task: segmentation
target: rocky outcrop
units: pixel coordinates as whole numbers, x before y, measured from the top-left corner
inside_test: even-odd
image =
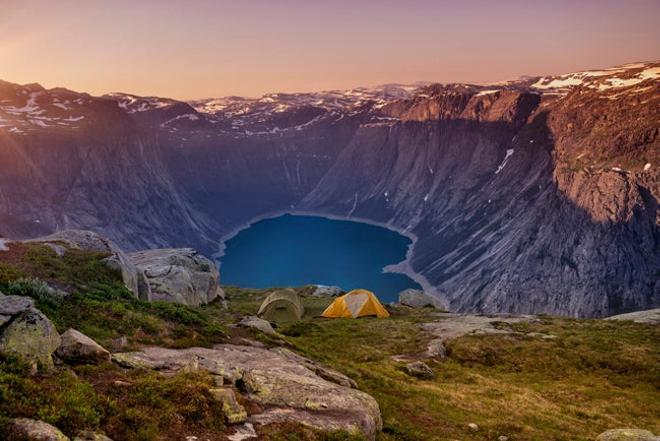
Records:
[[[52,322],[38,310],[34,308],[32,299],[16,296],[5,296],[0,294],[0,317],[4,317],[0,326],[0,352],[19,355],[25,360],[33,363],[33,371],[39,363],[42,367],[48,368],[53,367],[52,355],[61,343],[60,336]]]
[[[214,263],[191,248],[183,248],[179,249],[156,249],[137,252],[129,254],[130,261],[145,274],[151,293],[152,300],[159,300],[195,306],[209,303],[219,296],[224,298],[224,294],[219,285],[219,271]]]
[[[656,436],[651,432],[646,430],[630,428],[631,429],[615,429],[609,430],[597,436],[595,441],[660,441],[660,437]]]
[[[120,272],[125,285],[135,296],[143,300],[150,300],[150,293],[149,286],[146,282],[143,272],[136,267],[130,260],[126,254],[112,241],[92,231],[78,230],[63,230],[50,235],[31,240],[28,242],[38,242],[49,246],[54,249],[57,254],[62,255],[66,253],[67,248],[77,249],[86,251],[102,253],[108,255],[103,260],[109,267]]]
[[[357,390],[324,379],[294,359],[272,350],[245,346],[219,345],[212,349],[194,348],[177,350],[160,348],[146,348],[139,352],[113,354],[114,361],[125,367],[146,367],[165,372],[175,372],[184,368],[194,361],[199,368],[224,377],[242,390],[246,399],[260,405],[264,411],[249,415],[248,421],[263,424],[287,422],[296,422],[324,430],[346,430],[363,434],[368,439],[373,439],[382,425],[378,403],[370,396]]]
[[[8,437],[8,441],[69,441],[69,438],[63,434],[60,430],[53,426],[42,421],[24,418],[19,418],[12,420],[10,430]]]
[[[606,320],[629,320],[637,323],[650,324],[655,325],[660,324],[660,307],[659,309],[655,309],[635,312],[617,315],[606,318]]]
[[[434,379],[435,375],[432,369],[428,365],[421,361],[412,362],[407,364],[405,368],[408,375],[422,379]]]
[[[399,293],[399,303],[403,305],[415,308],[431,307],[434,308],[442,309],[443,307],[439,299],[433,296],[427,294],[420,290],[412,289],[407,289]]]
[[[93,364],[97,364],[110,361],[110,353],[96,342],[84,334],[74,329],[69,329],[61,335],[61,343],[55,353],[61,359],[69,363]]]

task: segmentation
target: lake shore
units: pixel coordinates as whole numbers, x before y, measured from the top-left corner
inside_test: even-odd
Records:
[[[292,210],[280,210],[264,214],[253,218],[248,222],[234,229],[222,237],[219,242],[219,250],[212,256],[221,267],[220,259],[225,255],[226,243],[243,231],[253,226],[254,224],[264,220],[277,218],[286,215],[317,217],[332,220],[344,221],[360,223],[384,228],[407,238],[411,241],[406,252],[405,258],[400,262],[387,265],[382,269],[384,273],[390,273],[401,274],[406,276],[417,283],[426,293],[430,294],[439,299],[444,308],[448,310],[448,301],[437,288],[433,286],[427,278],[413,269],[411,263],[414,256],[414,247],[418,240],[417,236],[413,233],[397,227],[390,224],[357,217],[351,217],[313,211],[290,209]]]

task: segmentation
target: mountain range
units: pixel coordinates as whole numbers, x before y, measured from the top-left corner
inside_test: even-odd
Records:
[[[396,84],[342,91],[268,94],[260,98],[229,97],[188,102],[118,93],[98,97],[65,89],[0,82],[0,237],[27,238],[71,228],[90,229],[110,237],[128,250],[193,245],[209,256],[218,251],[222,238],[254,219],[285,212],[302,212],[375,222],[415,237],[407,264],[426,279],[425,288],[443,299],[453,311],[536,313],[594,317],[660,306],[660,62],[647,62],[555,76],[527,78],[494,84]]]

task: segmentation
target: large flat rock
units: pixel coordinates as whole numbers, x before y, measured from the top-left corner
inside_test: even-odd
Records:
[[[500,334],[505,334],[514,332],[505,325],[517,323],[528,323],[538,321],[538,317],[531,315],[510,315],[506,314],[484,315],[456,314],[446,313],[437,314],[439,320],[429,323],[422,324],[422,329],[431,333],[443,341],[451,340],[457,338],[467,335]]]
[[[170,373],[193,366],[207,370],[237,384],[247,399],[263,406],[263,412],[250,415],[248,422],[264,424],[292,421],[301,423],[324,430],[344,430],[361,433],[368,439],[373,439],[382,426],[380,411],[377,403],[370,395],[347,386],[324,379],[308,367],[316,363],[300,363],[300,357],[276,350],[234,345],[217,345],[213,349],[193,348],[176,350],[152,347],[136,352],[113,354],[113,360],[126,367],[144,367]]]

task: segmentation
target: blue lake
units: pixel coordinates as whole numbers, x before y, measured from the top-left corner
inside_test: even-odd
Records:
[[[256,222],[226,242],[225,254],[220,259],[222,284],[256,288],[299,286],[310,284],[337,285],[346,290],[362,288],[374,291],[383,302],[395,301],[399,292],[407,288],[420,288],[417,283],[405,275],[383,272],[383,267],[401,262],[405,257],[411,239],[385,228],[357,222],[334,220],[312,216],[284,215],[279,217]]]

